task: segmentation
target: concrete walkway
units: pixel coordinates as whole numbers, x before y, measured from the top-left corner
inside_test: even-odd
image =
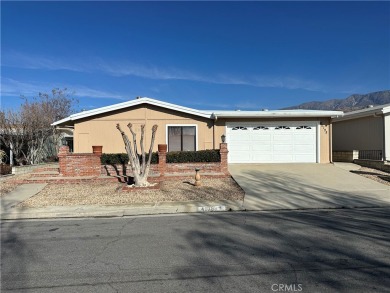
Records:
[[[10,212],[13,209],[20,203],[33,196],[42,190],[47,184],[48,183],[43,183],[45,184],[23,184],[18,186],[12,191],[8,194],[4,196],[1,197],[1,214]]]
[[[376,207],[381,207],[390,206],[390,186],[385,185],[352,173],[348,171],[357,167],[352,164],[340,164],[338,167],[332,164],[233,164],[229,166],[229,170],[236,182],[245,190],[244,208],[248,210],[304,209],[315,208],[333,208]]]

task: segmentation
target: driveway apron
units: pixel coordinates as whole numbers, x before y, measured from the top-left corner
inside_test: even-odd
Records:
[[[238,184],[245,190],[244,208],[248,210],[302,209],[319,208],[333,208],[374,207],[379,207],[390,206],[390,186],[388,186],[372,180],[350,172],[346,169],[340,168],[332,164],[229,164],[229,171]]]

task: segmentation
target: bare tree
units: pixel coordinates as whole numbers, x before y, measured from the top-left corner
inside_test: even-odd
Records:
[[[0,112],[0,130],[1,134],[0,139],[13,153],[17,164],[21,164],[25,163],[34,164],[42,162],[45,158],[56,155],[58,151],[60,137],[60,133],[50,124],[55,121],[66,117],[71,114],[74,101],[70,96],[67,90],[53,89],[50,94],[44,93],[40,93],[30,101],[26,97],[22,97],[23,102],[19,110],[11,110]]]
[[[147,180],[149,173],[152,154],[155,138],[155,134],[157,130],[158,126],[154,125],[152,128],[152,135],[151,140],[147,162],[146,157],[144,145],[145,125],[141,125],[141,131],[140,146],[141,150],[142,162],[140,162],[140,157],[138,153],[138,150],[136,138],[136,133],[133,131],[131,122],[127,125],[132,135],[133,141],[133,145],[128,137],[121,128],[119,124],[115,127],[118,129],[122,136],[129,159],[128,165],[129,164],[133,173],[134,181],[134,186],[139,187],[146,187],[151,185]]]
[[[22,165],[27,159],[26,153],[27,137],[26,133],[28,128],[26,124],[23,120],[20,112],[13,110],[8,110],[8,111],[0,113],[0,138],[1,142],[11,150],[13,154],[15,160],[18,165]],[[9,162],[12,164],[14,162]]]

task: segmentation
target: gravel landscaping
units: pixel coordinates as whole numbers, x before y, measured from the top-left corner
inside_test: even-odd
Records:
[[[390,186],[390,173],[375,169],[365,167],[361,167],[359,170],[355,171],[350,171],[353,173],[358,174],[362,176],[373,180],[383,184],[388,185]]]
[[[217,200],[243,200],[244,196],[244,192],[233,179],[229,178],[217,179],[202,179],[202,186],[198,187],[193,186],[193,177],[186,180],[161,182],[161,189],[124,192],[122,191],[123,183],[112,183],[102,182],[71,184],[49,184],[41,192],[18,205],[28,207],[62,206],[79,205],[123,205],[137,203],[147,203],[162,202],[185,201],[206,200],[210,201]]]

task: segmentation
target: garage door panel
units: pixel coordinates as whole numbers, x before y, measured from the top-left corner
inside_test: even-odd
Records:
[[[284,134],[286,135],[280,134],[275,134],[273,137],[273,141],[277,143],[277,142],[292,141],[293,137],[293,135],[289,133],[290,134]]]
[[[308,153],[312,154],[315,153],[316,149],[315,146],[307,144],[298,144],[300,145],[295,145],[294,148],[295,153]]]
[[[306,154],[302,154],[302,155],[297,154],[294,156],[295,158],[294,162],[299,163],[311,163],[313,162],[312,157],[312,156]]]
[[[312,121],[300,122],[291,122],[285,121],[281,122],[275,121],[275,123],[269,122],[264,123],[254,122],[244,122],[240,125],[228,126],[226,130],[229,153],[229,163],[282,163],[305,162],[316,162],[317,158],[317,122]]]
[[[272,145],[269,143],[265,144],[256,144],[252,145],[252,150],[255,151],[271,151],[272,149]]]
[[[279,153],[288,152],[286,151],[290,152],[294,150],[294,148],[293,144],[289,144],[287,143],[285,144],[278,144],[273,146],[273,150],[278,153]]]
[[[229,152],[230,151],[250,151],[251,149],[251,144],[249,143],[245,143],[241,144],[230,144]]]
[[[240,135],[234,135],[230,136],[229,141],[230,142],[236,142],[247,141],[249,137],[248,138],[248,134],[246,135],[238,134]]]
[[[287,154],[274,154],[274,156],[273,161],[276,162],[293,162],[294,160],[293,155]]]
[[[309,134],[305,135],[299,134],[298,135],[294,135],[294,139],[295,141],[304,142],[312,143],[315,138],[316,135],[314,134]]]
[[[271,140],[272,136],[271,134],[252,134],[251,137],[252,141],[263,142],[267,142]]]

